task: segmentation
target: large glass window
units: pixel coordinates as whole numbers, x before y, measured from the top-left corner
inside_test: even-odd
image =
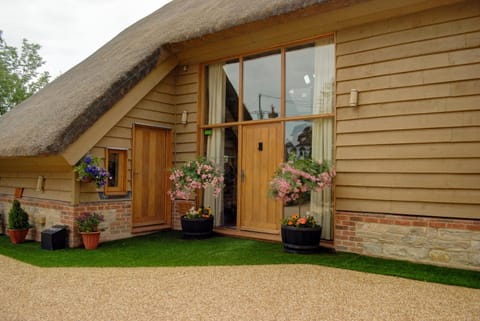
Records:
[[[334,92],[334,83],[335,67],[333,37],[325,37],[309,43],[280,48],[276,50],[209,65],[206,68],[207,84],[205,120],[202,126],[205,131],[204,150],[207,157],[221,164],[225,174],[225,188],[221,196],[215,201],[207,192],[204,197],[204,203],[216,208],[216,225],[236,226],[237,218],[237,173],[242,172],[239,159],[250,155],[241,155],[238,134],[254,121],[277,122],[283,126],[284,137],[278,137],[278,147],[281,151],[283,144],[285,161],[292,152],[298,157],[319,160],[333,160]],[[304,204],[303,213],[310,212],[322,226],[322,239],[332,239],[333,209],[333,193],[331,188],[318,193],[312,192],[308,203]],[[291,215],[295,208],[288,206],[284,208],[284,215]],[[267,175],[260,179],[268,179]]]

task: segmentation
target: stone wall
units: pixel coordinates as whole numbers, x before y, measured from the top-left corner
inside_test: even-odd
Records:
[[[79,233],[75,223],[75,217],[87,212],[95,212],[103,214],[105,218],[104,222],[100,224],[100,228],[105,230],[101,234],[100,242],[131,237],[131,201],[103,201],[88,203],[82,203],[76,206],[71,205],[67,202],[48,200],[41,200],[29,198],[23,198],[19,200],[23,209],[29,214],[30,224],[34,227],[29,230],[27,239],[41,242],[41,232],[46,229],[54,225],[65,225],[68,227],[69,241],[69,247],[77,247],[82,245]],[[8,219],[8,215],[13,199],[11,196],[0,196],[0,214],[3,218],[4,224],[7,225]]]
[[[344,212],[337,212],[335,219],[335,239],[334,243],[336,250],[389,258],[467,269],[480,270],[480,220],[434,218],[414,216]]]

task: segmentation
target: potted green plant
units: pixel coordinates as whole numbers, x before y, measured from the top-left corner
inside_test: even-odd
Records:
[[[167,192],[172,200],[179,198],[186,200],[190,199],[193,194],[199,195],[201,190],[211,187],[214,198],[218,197],[223,187],[224,178],[223,175],[215,162],[206,158],[197,158],[196,160],[185,163],[182,167],[173,169],[169,178],[172,183],[171,189]],[[206,208],[202,205],[198,209],[192,208],[184,215],[181,218],[182,229],[184,237],[206,237],[212,234],[214,218],[210,208]]]
[[[283,219],[281,227],[282,239],[285,251],[293,253],[309,253],[317,251],[319,246],[322,227],[316,222],[314,217],[308,213],[304,216],[301,215],[301,208],[303,204],[310,200],[311,193],[320,191],[331,186],[335,175],[335,169],[327,161],[317,161],[307,158],[297,158],[294,154],[290,154],[288,161],[280,165],[270,183],[270,192],[272,197],[282,201],[285,206],[298,206],[298,213]]]
[[[29,222],[29,216],[21,206],[20,202],[16,199],[14,199],[12,204],[12,208],[10,210],[8,214],[8,234],[12,243],[16,244],[24,242],[27,235],[28,231],[31,226]]]
[[[77,174],[77,180],[86,183],[95,182],[97,188],[103,188],[110,177],[109,172],[104,168],[100,166],[101,160],[99,157],[95,157],[88,154],[83,158],[79,162],[74,168],[74,170]]]
[[[89,250],[96,249],[98,246],[100,238],[100,231],[98,227],[100,223],[104,221],[104,215],[100,214],[94,212],[92,213],[84,213],[80,215],[80,216],[76,218],[76,222],[85,248]]]

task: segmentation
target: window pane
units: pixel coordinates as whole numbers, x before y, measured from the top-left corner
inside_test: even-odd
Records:
[[[237,217],[237,173],[238,147],[238,127],[228,127],[226,128],[216,128],[212,129],[212,134],[207,137],[206,154],[207,158],[215,161],[223,172],[224,178],[224,187],[218,198],[213,197],[210,189],[207,188],[204,194],[204,205],[211,207],[215,216],[215,225],[236,226]]]
[[[285,160],[289,159],[288,158],[289,154],[293,153],[295,155],[300,158],[311,158],[312,148],[312,121],[291,121],[285,123]]]
[[[238,59],[229,62],[209,65],[207,68],[207,84],[208,88],[207,103],[208,107],[205,116],[206,124],[214,124],[228,122],[234,122],[238,121],[239,81],[239,63]]]
[[[225,105],[226,109],[225,122],[235,122],[239,120],[238,116],[239,96],[239,64],[238,60],[230,62],[227,62],[223,67],[226,77]]]
[[[334,62],[334,50],[333,37],[321,39],[315,43],[287,49],[286,56],[286,116],[310,115],[314,114],[333,113],[333,100],[334,78],[335,69]]]
[[[118,186],[119,168],[119,153],[117,152],[109,151],[108,162],[108,171],[110,175],[111,179],[108,180],[108,186],[110,187],[114,187]]]
[[[271,118],[275,118],[279,115],[281,103],[281,56],[279,52],[261,55],[246,58],[244,62],[244,79],[243,83],[244,93],[243,97],[244,111],[244,120],[255,120]]]
[[[237,156],[238,148],[238,127],[226,128],[225,131],[224,160],[224,180],[225,186],[223,190],[224,208],[223,226],[236,226],[237,218],[237,166],[238,154]]]
[[[315,82],[315,74],[314,67],[315,51],[312,43],[306,46],[289,49],[286,53],[286,116],[307,115],[311,115],[313,110],[313,90]]]

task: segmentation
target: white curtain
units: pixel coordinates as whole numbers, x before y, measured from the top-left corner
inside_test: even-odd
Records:
[[[334,93],[334,77],[335,73],[334,56],[334,49],[333,38],[326,38],[316,42],[315,53],[315,81],[314,86],[313,109],[314,114],[318,114],[333,113]],[[333,161],[334,157],[333,152],[333,117],[328,117],[314,120],[312,126],[312,158],[315,160],[328,160]],[[321,192],[312,192],[310,210],[322,226],[322,238],[329,240],[333,238],[332,234],[333,230],[332,224],[333,220],[333,192],[330,187]]]
[[[209,65],[208,74],[208,100],[209,104],[208,109],[209,124],[223,123],[225,120],[225,103],[226,77],[223,68],[223,64],[214,64]],[[223,173],[224,161],[224,128],[216,128],[212,130],[212,135],[207,137],[207,158],[216,162],[222,171]],[[206,188],[204,196],[204,205],[207,207],[211,207],[214,218],[215,226],[219,226],[222,224],[221,220],[223,216],[223,192],[216,198],[213,197],[213,190],[210,188]]]

